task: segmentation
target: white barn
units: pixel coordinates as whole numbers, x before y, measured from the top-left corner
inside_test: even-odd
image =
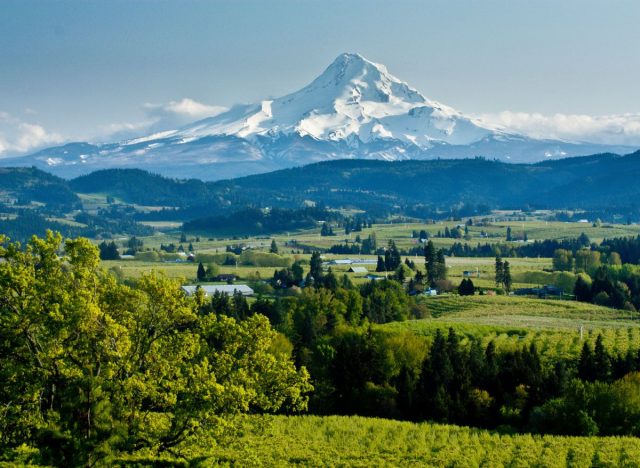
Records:
[[[363,274],[367,274],[368,272],[368,271],[365,267],[361,267],[353,266],[349,268],[348,272],[352,273]]]
[[[200,287],[204,292],[206,296],[211,296],[217,292],[223,293],[229,295],[233,295],[236,291],[240,292],[244,296],[252,296],[254,293],[253,289],[246,285],[240,284],[222,285],[200,285]],[[194,294],[198,286],[196,285],[186,285],[181,287],[186,294],[186,295],[190,296]]]

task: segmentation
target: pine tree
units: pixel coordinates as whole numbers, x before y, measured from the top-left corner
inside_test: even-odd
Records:
[[[309,273],[310,277],[313,277],[314,284],[320,284],[323,275],[322,268],[322,263],[319,252],[316,251],[312,253],[310,261],[310,271]]]
[[[393,240],[389,240],[388,247],[385,253],[385,265],[386,271],[392,271],[396,270],[401,263],[401,257],[399,252]]]
[[[601,334],[598,334],[595,345],[594,350],[593,360],[596,380],[604,381],[608,381],[611,374],[611,359],[603,344],[603,338]]]
[[[206,272],[202,262],[199,262],[197,270],[197,280],[200,281],[205,281],[206,279]]]
[[[471,279],[464,278],[460,284],[458,288],[458,293],[462,296],[467,296],[474,295],[475,291],[475,287]]]
[[[506,241],[512,241],[512,231],[510,226],[508,226],[506,232]]]
[[[465,278],[463,278],[459,286],[458,287],[458,292],[460,296],[464,296],[466,295],[467,285],[466,283],[467,279]]]
[[[295,262],[294,262],[291,268],[292,275],[293,279],[293,281],[296,285],[300,285],[303,279],[303,272],[304,274],[303,268],[300,263],[297,261]]]
[[[120,259],[119,252],[117,246],[113,240],[109,243],[103,241],[99,246],[100,255],[99,255],[101,260],[116,260]]]
[[[437,276],[436,280],[445,280],[447,277],[446,265],[444,253],[444,249],[440,249],[437,251],[436,258]]]
[[[270,248],[270,253],[277,254],[278,254],[278,247],[276,242],[275,239],[272,239],[271,245]]]
[[[437,279],[438,272],[437,263],[437,256],[434,244],[430,239],[425,247],[425,265],[427,273],[427,280],[430,285],[433,285]]]
[[[592,294],[591,287],[583,277],[582,274],[577,275],[577,276],[574,288],[574,294],[577,300],[583,302],[591,302],[592,298]]]
[[[386,271],[385,262],[383,258],[379,255],[377,259],[377,263],[376,272],[382,272]]]
[[[597,372],[596,367],[593,351],[589,343],[585,341],[582,348],[578,365],[578,375],[580,379],[591,382],[596,380],[596,376]]]
[[[508,261],[505,261],[503,265],[503,283],[504,287],[507,292],[511,290],[512,283],[512,279],[510,271],[510,265]]]
[[[472,280],[471,279],[467,279],[467,295],[474,295],[475,293],[475,286]]]
[[[504,265],[501,258],[498,255],[495,260],[495,281],[496,287],[500,287],[503,285],[504,279]]]
[[[325,288],[331,291],[335,292],[338,288],[338,281],[335,275],[332,271],[330,267],[327,273],[324,277],[323,280],[323,284]]]
[[[235,289],[232,299],[233,315],[236,320],[244,320],[250,316],[250,309],[248,303],[246,299],[240,291],[236,290]]]

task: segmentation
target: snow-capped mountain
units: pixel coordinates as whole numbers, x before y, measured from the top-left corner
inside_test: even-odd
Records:
[[[428,100],[417,91],[390,74],[384,66],[369,61],[357,54],[342,54],[317,78],[309,85],[294,93],[272,100],[265,100],[258,104],[238,106],[223,114],[197,122],[184,128],[131,141],[135,143],[163,138],[181,138],[186,141],[214,135],[230,135],[255,141],[256,137],[277,138],[283,135],[307,136],[316,140],[342,142],[352,145],[356,142],[366,144],[376,140],[391,139],[429,149],[435,141],[450,144],[468,144],[492,134],[492,130],[485,128],[465,117],[453,109],[437,102]]]
[[[102,168],[123,167],[138,167],[171,176],[219,179],[278,169],[331,159],[359,158],[392,160],[482,156],[520,162],[530,162],[552,157],[590,154],[603,151],[628,152],[629,148],[546,140],[531,139],[504,129],[492,128],[447,106],[427,98],[389,73],[383,65],[374,63],[357,54],[342,54],[313,82],[298,91],[276,99],[263,101],[257,104],[238,105],[223,113],[177,129],[154,134],[119,143],[101,144],[75,143],[46,149],[29,156],[0,161],[4,165],[35,165],[63,176],[74,176]]]

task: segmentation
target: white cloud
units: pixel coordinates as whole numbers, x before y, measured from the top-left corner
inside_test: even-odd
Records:
[[[144,105],[149,111],[151,115],[155,114],[164,115],[168,114],[186,117],[192,119],[200,119],[216,115],[227,110],[225,107],[208,105],[201,103],[189,98],[184,98],[179,101],[171,101],[167,104],[160,106],[149,104]]]
[[[159,105],[149,103],[145,104],[144,109],[148,117],[154,121],[153,127],[155,131],[160,131],[165,130],[190,123],[197,120],[217,115],[227,110],[225,107],[209,105],[201,103],[189,98],[183,98],[182,100],[176,101],[171,101],[165,104]]]
[[[640,145],[640,115],[631,113],[615,115],[594,116],[577,114],[563,114],[545,115],[538,113],[530,113],[505,111],[495,114],[481,114],[474,116],[484,123],[492,126],[521,133],[536,138],[558,139],[606,144],[627,145],[633,146]]]
[[[0,112],[0,157],[4,157],[27,152],[42,147],[54,144],[58,144],[64,141],[63,137],[57,133],[48,131],[40,125],[33,123],[24,121],[6,112]]]
[[[223,107],[205,104],[189,98],[184,98],[164,104],[143,104],[142,109],[145,117],[135,122],[125,122],[115,123],[99,126],[93,135],[76,135],[72,138],[79,141],[109,142],[126,140],[179,127],[197,120],[216,115],[227,110]],[[0,110],[0,158],[19,155],[34,151],[43,147],[59,144],[69,140],[70,135],[63,136],[58,133],[46,130],[43,126],[31,121],[37,112],[31,109],[25,109],[22,118]]]
[[[127,122],[110,124],[100,127],[100,140],[117,141],[130,139],[146,135],[177,128],[192,122],[219,114],[227,110],[227,108],[205,104],[188,98],[161,104],[146,103],[143,107],[145,118],[138,122]]]

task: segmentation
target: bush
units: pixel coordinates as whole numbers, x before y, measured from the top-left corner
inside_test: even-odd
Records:
[[[195,257],[195,262],[200,262],[204,264],[214,263],[218,265],[235,265],[236,261],[238,257],[232,253],[197,253]]]
[[[145,252],[140,252],[136,253],[135,258],[135,260],[149,262],[156,262],[160,261],[160,254],[156,251],[143,251]]]
[[[288,257],[283,257],[277,254],[247,250],[240,255],[240,263],[245,266],[268,267],[275,267],[286,268],[290,267],[292,263],[292,259]]]

